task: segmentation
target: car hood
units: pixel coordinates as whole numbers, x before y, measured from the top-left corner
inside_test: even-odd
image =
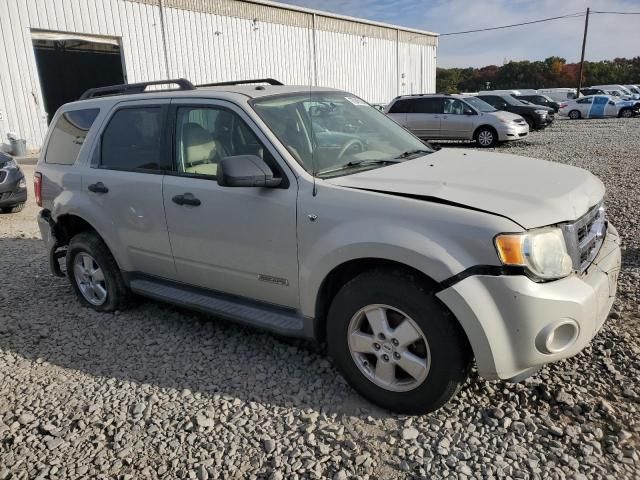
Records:
[[[521,119],[522,117],[520,115],[506,111],[496,110],[498,111],[484,113],[484,115],[489,115],[497,117],[498,119],[513,120]]]
[[[347,187],[453,204],[506,217],[527,229],[576,220],[603,198],[605,189],[601,181],[588,171],[572,166],[514,155],[486,152],[466,151],[459,149],[445,149],[420,158],[381,168],[325,180],[331,184]]]

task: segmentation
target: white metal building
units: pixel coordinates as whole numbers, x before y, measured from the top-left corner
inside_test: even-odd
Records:
[[[318,85],[346,89],[373,103],[386,103],[398,94],[434,92],[435,86],[437,34],[258,0],[0,0],[0,143],[6,140],[7,132],[16,132],[32,150],[39,148],[51,118],[60,104],[77,98],[86,88],[108,84],[184,77],[196,83],[270,77],[289,84]]]

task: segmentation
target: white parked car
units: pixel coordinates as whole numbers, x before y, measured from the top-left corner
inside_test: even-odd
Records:
[[[615,95],[625,100],[640,100],[640,95],[633,92],[629,89],[622,85],[618,84],[610,84],[608,85],[597,85],[590,87],[592,88],[601,89],[606,91],[611,94]]]
[[[552,88],[538,89],[536,93],[546,95],[557,101],[564,101],[574,99],[576,98],[576,89],[563,87],[564,88]]]
[[[630,117],[637,113],[638,104],[634,101],[619,101],[613,97],[606,95],[588,95],[578,99],[565,101],[560,104],[559,115],[567,116],[572,119],[589,118]]]

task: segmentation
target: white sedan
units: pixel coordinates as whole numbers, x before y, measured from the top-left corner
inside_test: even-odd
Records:
[[[567,116],[572,119],[589,118],[626,117],[630,117],[636,114],[638,105],[633,101],[619,101],[614,97],[606,95],[590,95],[576,99],[564,101],[560,104],[559,111],[559,115]]]

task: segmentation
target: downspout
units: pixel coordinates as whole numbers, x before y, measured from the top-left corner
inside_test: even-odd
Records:
[[[400,30],[396,29],[397,38],[396,41],[396,67],[397,87],[397,96],[400,96],[400,41]]]
[[[168,57],[168,53],[166,33],[164,18],[164,13],[163,0],[158,0],[162,38],[165,61],[165,68],[166,80],[170,80],[170,75]]]
[[[316,20],[317,16],[316,13],[313,13],[312,18],[312,34],[313,48],[312,53],[313,57],[314,79],[314,86],[318,86],[318,73],[317,62],[316,27]]]

